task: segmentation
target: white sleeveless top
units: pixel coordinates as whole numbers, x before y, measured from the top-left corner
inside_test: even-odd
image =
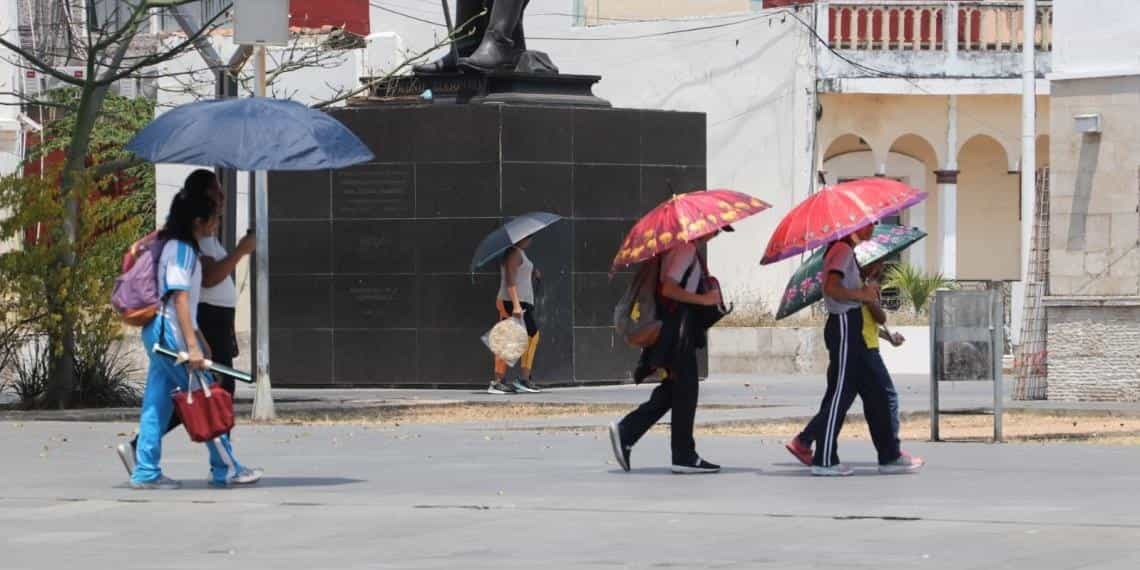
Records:
[[[534,265],[524,251],[520,249],[519,251],[522,257],[522,263],[516,271],[516,284],[518,297],[521,302],[534,305],[533,273]],[[508,291],[507,274],[505,266],[501,266],[500,270],[501,274],[500,286],[498,297],[500,300],[511,301]]]

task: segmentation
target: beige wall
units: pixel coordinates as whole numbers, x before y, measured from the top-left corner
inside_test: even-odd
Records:
[[[1020,98],[1003,95],[958,95],[957,143],[952,153],[947,144],[949,97],[822,93],[823,114],[819,129],[821,162],[852,153],[861,153],[865,172],[915,178],[910,172],[896,171],[906,163],[891,158],[897,154],[917,160],[925,167],[925,179],[915,184],[930,193],[923,210],[906,222],[926,229],[930,236],[923,245],[928,269],[934,272],[941,265],[942,247],[938,191],[934,171],[956,166],[959,171],[957,203],[958,279],[1015,280],[1019,275],[1020,227],[1019,176],[1008,173],[1019,169]],[[1050,109],[1048,97],[1038,97],[1038,132],[1048,133]],[[1038,157],[1038,166],[1048,163],[1048,154]],[[1039,139],[1038,148],[1044,150],[1048,138]]]
[[[1140,251],[1137,246],[1140,229],[1140,179],[1140,75],[1052,82],[1054,113],[1051,128],[1050,294],[1059,296],[1077,295],[1140,296]],[[1074,115],[1100,113],[1103,133],[1097,135],[1081,135],[1074,131]]]
[[[958,254],[957,258],[958,280],[1018,280],[1020,276],[1020,200],[1019,175],[1008,173],[1008,163],[1005,152],[997,141],[984,135],[980,135],[967,141],[960,152],[958,163],[959,168],[957,210],[958,225],[957,240]]]
[[[706,16],[747,12],[750,10],[750,0],[581,0],[585,25],[600,25],[620,22],[624,20],[640,20]]]

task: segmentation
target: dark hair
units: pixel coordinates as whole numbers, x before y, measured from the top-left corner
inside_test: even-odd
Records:
[[[217,177],[213,171],[204,169],[197,169],[190,174],[186,179],[181,191],[196,195],[199,194],[209,197],[211,187],[217,184]]]
[[[160,239],[176,239],[186,243],[198,251],[197,239],[194,234],[194,220],[209,220],[215,213],[216,205],[209,195],[208,190],[214,176],[213,172],[206,170],[196,170],[187,178],[184,186],[174,197],[165,224],[159,232]]]

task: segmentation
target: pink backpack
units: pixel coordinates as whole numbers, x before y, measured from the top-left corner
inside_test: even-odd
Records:
[[[111,298],[111,305],[124,323],[133,326],[145,326],[157,315],[162,303],[158,280],[158,263],[167,240],[159,239],[157,232],[153,232],[131,245],[122,260],[122,273],[116,278]]]

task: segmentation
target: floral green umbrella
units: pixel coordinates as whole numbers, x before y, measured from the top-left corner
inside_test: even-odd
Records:
[[[794,274],[786,287],[776,318],[783,319],[822,299],[822,277],[821,273],[825,248],[819,248],[812,255]],[[880,224],[875,227],[872,238],[859,244],[855,248],[856,259],[861,266],[866,266],[905,249],[928,235],[918,228],[887,224]]]

